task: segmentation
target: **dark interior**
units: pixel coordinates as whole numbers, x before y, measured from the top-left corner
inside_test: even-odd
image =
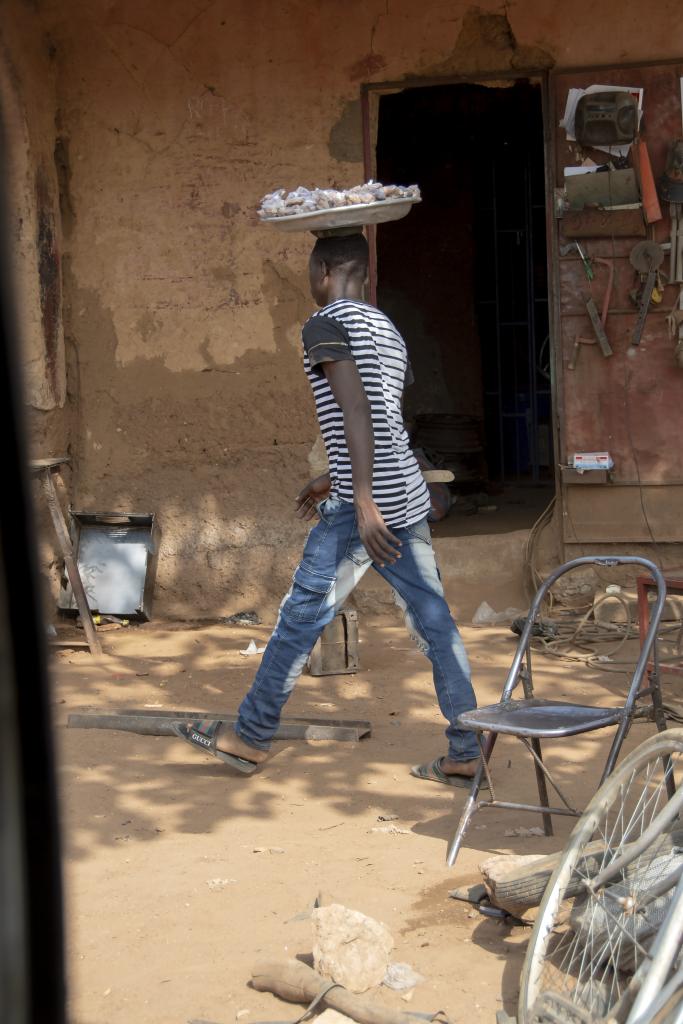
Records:
[[[380,98],[377,155],[378,180],[421,185],[423,200],[405,219],[381,226],[378,231],[378,304],[395,322],[406,338],[416,383],[406,391],[405,416],[414,428],[414,442],[433,462],[454,470],[454,490],[463,495],[477,490],[498,494],[533,484],[552,494],[552,449],[542,101],[540,87],[525,80],[488,86],[463,84],[408,89]]]

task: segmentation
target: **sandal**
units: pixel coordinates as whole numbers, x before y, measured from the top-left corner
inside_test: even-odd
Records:
[[[220,720],[210,719],[209,720],[179,721],[173,723],[172,727],[175,734],[189,744],[205,753],[215,757],[234,768],[243,774],[251,774],[260,766],[256,763],[223,751],[216,747],[216,735],[221,724]]]
[[[441,764],[444,759],[443,757],[437,757],[433,761],[420,765],[411,766],[410,774],[417,778],[425,780],[438,782],[452,787],[463,788],[470,788],[474,780],[474,777],[460,774],[447,774],[441,769]],[[488,783],[484,777],[480,785],[480,789],[488,789]]]

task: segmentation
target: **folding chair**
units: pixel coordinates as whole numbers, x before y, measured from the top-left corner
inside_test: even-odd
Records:
[[[616,731],[599,784],[605,780],[613,770],[634,717],[646,717],[654,721],[661,732],[666,728],[659,681],[659,668],[656,638],[666,598],[666,587],[663,575],[651,561],[637,557],[585,556],[565,563],[544,581],[533,600],[499,703],[464,713],[458,718],[459,726],[476,732],[481,752],[481,759],[455,834],[448,848],[447,865],[454,864],[472,817],[482,807],[492,807],[541,813],[546,836],[553,835],[552,814],[578,817],[581,813],[569,803],[543,761],[541,740],[569,737],[614,726]],[[624,704],[616,707],[593,706],[545,699],[534,696],[531,656],[532,629],[547,593],[561,576],[577,567],[587,565],[603,566],[636,565],[645,567],[655,582],[657,591],[648,628]],[[512,735],[521,741],[533,758],[540,804],[536,805],[497,800],[488,763],[497,738],[501,734]],[[564,806],[558,807],[549,806],[548,783],[555,790]],[[485,776],[490,789],[490,799],[479,801],[479,792]],[[512,692],[521,681],[524,697],[512,700]],[[641,686],[647,670],[649,677],[647,685]],[[647,698],[650,703],[645,708],[638,703]]]

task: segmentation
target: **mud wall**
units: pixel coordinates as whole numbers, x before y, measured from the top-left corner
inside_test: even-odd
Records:
[[[308,456],[316,437],[313,405],[300,366],[299,325],[310,309],[305,272],[308,238],[278,234],[255,223],[254,208],[262,192],[281,185],[359,182],[362,172],[359,83],[550,66],[616,62],[676,55],[675,4],[670,0],[649,11],[645,20],[637,0],[601,4],[579,0],[570,7],[534,0],[507,8],[437,0],[354,0],[350,3],[180,0],[47,1],[31,8],[15,1],[9,5],[33,22],[36,41],[49,37],[49,63],[40,73],[56,90],[30,118],[35,134],[51,121],[49,189],[59,172],[63,229],[64,331],[77,393],[72,500],[80,508],[158,511],[164,533],[157,594],[160,614],[216,615],[254,604],[273,607],[285,585],[305,529],[291,517],[291,497],[309,476]],[[55,427],[53,449],[63,443]],[[37,317],[35,297],[26,307]]]
[[[61,301],[61,235],[57,173],[55,161],[55,121],[56,105],[54,52],[46,32],[26,5],[16,5],[15,17],[3,19],[0,31],[0,95],[7,145],[3,148],[5,193],[10,219],[10,245],[14,256],[16,284],[24,362],[26,397],[31,408],[47,413],[65,406],[66,380]]]
[[[64,341],[62,299],[62,235],[60,203],[55,51],[45,25],[31,3],[5,4],[0,29],[0,104],[4,134],[2,151],[3,197],[7,209],[9,232],[8,246],[11,257],[25,393],[30,446],[33,456],[69,455],[74,407],[67,383],[67,354]],[[47,514],[40,503],[37,507],[40,532],[40,562],[46,576],[56,586],[59,567]],[[65,465],[64,480],[69,486],[72,471]]]

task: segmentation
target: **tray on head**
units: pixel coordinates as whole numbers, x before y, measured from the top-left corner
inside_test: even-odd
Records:
[[[352,205],[277,217],[261,218],[262,223],[271,225],[284,231],[313,231],[349,227],[362,227],[366,225],[382,223],[400,219],[406,216],[413,205],[420,202],[420,198],[399,198],[397,199],[387,199],[371,203]]]

